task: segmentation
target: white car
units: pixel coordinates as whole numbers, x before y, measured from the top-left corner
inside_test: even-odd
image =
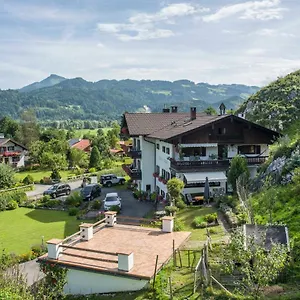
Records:
[[[105,198],[104,201],[104,210],[107,211],[113,206],[118,206],[120,209],[120,211],[122,207],[121,203],[121,199],[118,194],[119,193],[114,192],[112,193],[107,193]]]

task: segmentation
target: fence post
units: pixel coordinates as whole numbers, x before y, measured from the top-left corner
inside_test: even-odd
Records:
[[[182,269],[182,261],[180,249],[178,249],[179,258],[180,262],[180,266]]]
[[[156,257],[155,272],[154,271],[153,285],[153,289],[155,286],[156,274],[157,270],[158,260],[158,254]]]
[[[177,266],[176,261],[176,254],[175,245],[175,241],[173,238],[173,266],[177,267],[175,266]]]

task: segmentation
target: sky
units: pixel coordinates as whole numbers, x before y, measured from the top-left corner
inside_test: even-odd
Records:
[[[135,79],[172,80],[187,79],[197,82],[207,82],[212,84],[225,83],[238,83],[262,86],[292,71],[300,69],[300,0],[192,0],[187,2],[180,0],[52,0],[45,1],[35,0],[0,0],[0,89],[19,88],[33,82],[42,80],[51,74],[56,74],[68,78],[81,77],[90,81],[97,81],[103,79]]]

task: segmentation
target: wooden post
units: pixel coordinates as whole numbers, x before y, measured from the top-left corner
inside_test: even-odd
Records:
[[[188,267],[190,267],[190,250],[188,250]]]
[[[193,258],[191,266],[191,272],[193,270],[193,266],[195,262],[196,258],[195,252],[193,250]]]
[[[156,274],[157,270],[158,260],[158,254],[156,257],[155,272],[154,271],[153,285],[153,289],[155,286]]]
[[[176,263],[176,254],[175,245],[175,241],[173,238],[173,266],[177,267],[175,266],[177,266]]]
[[[170,299],[173,299],[173,297],[172,284],[171,277],[169,277],[170,293]]]
[[[179,258],[180,262],[180,266],[182,269],[182,261],[180,249],[178,249]]]
[[[194,295],[196,291],[197,279],[196,272],[197,272],[195,269],[194,274],[194,284],[193,289],[193,293]]]
[[[210,278],[215,282],[225,291],[231,296],[232,296],[232,293],[225,288],[218,280],[211,275]]]

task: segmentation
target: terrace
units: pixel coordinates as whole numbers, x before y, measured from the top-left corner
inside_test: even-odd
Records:
[[[141,170],[135,169],[134,167],[133,169],[131,165],[129,165],[123,164],[122,167],[123,169],[126,173],[132,180],[141,180],[142,178],[142,174]]]

